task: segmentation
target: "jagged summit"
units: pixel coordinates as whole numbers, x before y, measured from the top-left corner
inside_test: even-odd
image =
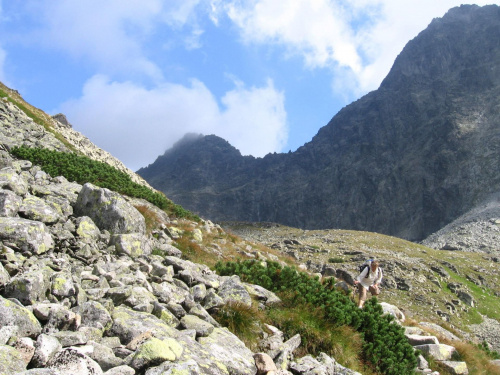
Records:
[[[500,176],[498,169],[500,158],[500,116],[497,108],[500,95],[500,11],[497,5],[483,7],[463,6],[452,9],[444,17],[436,19],[404,48],[379,88],[342,109],[312,140],[293,153],[269,155],[261,159],[252,159],[230,152],[218,154],[208,141],[188,150],[179,148],[166,154],[150,166],[139,171],[154,187],[164,192],[176,202],[212,220],[270,221],[307,229],[340,228],[374,231],[413,240],[419,240],[438,230],[472,208],[490,194],[500,191]]]

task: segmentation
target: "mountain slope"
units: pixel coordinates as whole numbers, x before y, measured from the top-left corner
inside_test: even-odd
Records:
[[[436,19],[404,48],[379,88],[341,110],[311,141],[291,154],[270,154],[263,158],[244,157],[223,139],[211,136],[186,139],[160,157],[152,164],[138,171],[152,186],[164,192],[176,202],[212,220],[270,221],[307,229],[346,228],[380,232],[412,240],[419,240],[438,230],[472,208],[490,194],[500,191],[500,176],[498,169],[500,158],[500,120],[498,99],[500,92],[500,11],[498,6],[463,6],[450,10],[442,19]]]

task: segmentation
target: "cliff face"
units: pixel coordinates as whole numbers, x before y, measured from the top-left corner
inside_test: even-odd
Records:
[[[224,140],[214,136],[187,139],[161,156],[151,165],[138,171],[149,183],[183,206],[213,220],[271,221],[302,228],[346,228],[379,232],[417,241],[436,231],[500,189],[500,116],[498,99],[500,92],[500,8],[493,6],[463,6],[452,9],[441,19],[436,19],[404,48],[379,88],[341,110],[311,141],[292,153],[268,155],[263,158],[244,157]]]

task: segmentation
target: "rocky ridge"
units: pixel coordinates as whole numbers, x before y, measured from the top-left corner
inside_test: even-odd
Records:
[[[379,88],[342,109],[318,133],[312,140],[293,152],[267,155],[263,159],[244,156],[224,140],[214,135],[185,139],[148,166],[138,171],[150,184],[186,208],[214,221],[274,222],[297,228],[312,229],[342,228],[383,233],[414,241],[422,240],[480,204],[489,196],[499,192],[500,136],[498,101],[500,94],[500,8],[496,5],[487,6],[463,5],[447,12],[442,18],[434,19],[427,28],[405,46]]]

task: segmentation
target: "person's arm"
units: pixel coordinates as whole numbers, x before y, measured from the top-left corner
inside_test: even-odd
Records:
[[[381,283],[383,275],[382,269],[380,267],[378,268],[377,277],[374,282],[374,285],[378,286]]]
[[[354,282],[356,284],[360,282],[361,282],[362,279],[366,277],[369,269],[369,267],[364,268],[363,270],[358,276]]]

